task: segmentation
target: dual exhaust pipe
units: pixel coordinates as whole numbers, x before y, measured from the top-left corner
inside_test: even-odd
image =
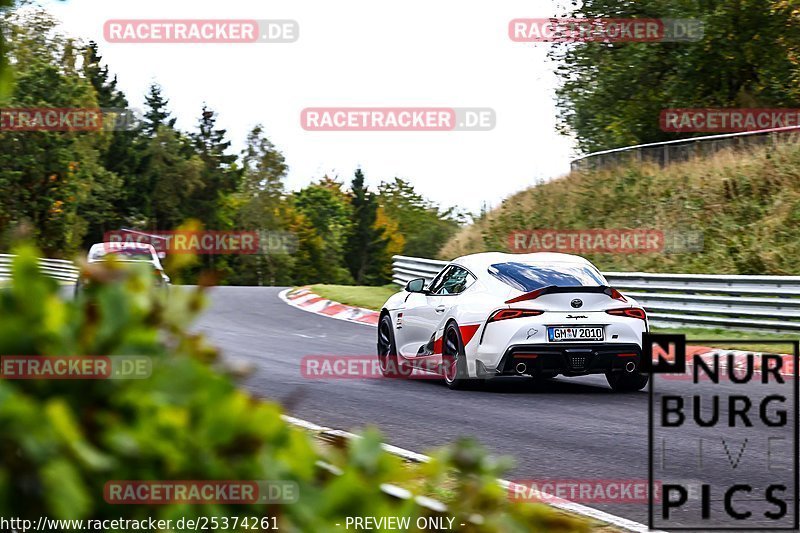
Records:
[[[525,374],[527,367],[525,363],[519,362],[515,368],[516,372],[520,375]],[[625,366],[625,371],[630,374],[636,370],[636,364],[633,362],[628,362]]]

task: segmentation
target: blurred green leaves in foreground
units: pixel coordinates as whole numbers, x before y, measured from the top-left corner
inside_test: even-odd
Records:
[[[368,430],[362,438],[339,447],[321,444],[315,437],[282,421],[279,405],[254,398],[242,390],[219,368],[217,351],[187,327],[205,305],[204,288],[171,287],[168,292],[152,287],[152,274],[113,264],[83,270],[92,282],[74,301],[62,296],[70,290],[38,272],[35,249],[19,247],[13,267],[13,282],[0,288],[0,354],[32,356],[149,356],[154,364],[149,380],[0,380],[0,517],[81,519],[276,516],[282,531],[340,531],[346,516],[410,516],[414,520],[428,512],[412,501],[395,500],[379,490],[382,483],[417,483],[431,494],[447,483],[444,500],[467,531],[586,531],[588,525],[540,504],[511,504],[495,480],[504,469],[473,442],[462,442],[439,451],[431,464],[410,465],[382,451],[380,434]],[[183,505],[110,505],[103,498],[104,485],[111,480],[288,480],[299,484],[299,503],[276,505]],[[336,476],[318,466],[319,460],[342,472]],[[469,517],[476,513],[483,517],[482,524],[470,524]]]
[[[8,58],[7,51],[6,37],[4,33],[2,25],[0,25],[0,104],[3,104],[12,91],[13,79],[13,74],[11,70]],[[2,18],[3,10],[13,6],[13,0],[0,0],[0,23],[2,23]]]

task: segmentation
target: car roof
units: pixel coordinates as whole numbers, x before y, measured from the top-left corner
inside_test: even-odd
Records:
[[[488,267],[496,263],[516,262],[538,264],[565,263],[570,263],[593,266],[591,262],[580,256],[570,254],[543,252],[524,254],[518,254],[498,252],[485,252],[481,253],[466,255],[455,259],[451,262],[465,267],[474,273],[485,272]]]
[[[151,255],[151,261],[155,262],[156,254],[155,248],[150,243],[130,242],[103,242],[92,245],[87,256],[89,261],[96,261],[111,253],[124,250],[142,251]]]

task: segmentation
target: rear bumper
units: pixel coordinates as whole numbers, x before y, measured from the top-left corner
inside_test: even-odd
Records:
[[[477,373],[485,378],[507,375],[531,374],[550,375],[559,374],[567,376],[574,376],[619,371],[631,371],[629,363],[633,363],[636,371],[640,368],[641,356],[641,347],[637,344],[629,343],[592,345],[567,343],[561,344],[536,344],[514,345],[509,347],[503,355],[495,369],[487,368],[478,360]],[[523,373],[517,370],[519,364],[525,364]]]

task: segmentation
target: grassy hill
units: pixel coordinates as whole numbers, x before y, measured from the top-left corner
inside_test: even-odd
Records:
[[[464,228],[443,247],[439,257],[447,259],[470,253],[493,250],[509,251],[508,234],[514,231],[540,229],[583,229],[606,228],[653,229],[665,231],[701,231],[704,238],[703,252],[670,254],[660,253],[636,254],[583,254],[603,270],[739,274],[800,274],[800,143],[787,143],[743,152],[722,152],[708,159],[699,159],[663,168],[639,164],[598,171],[574,172],[562,178],[537,185],[514,195],[473,225]]]

